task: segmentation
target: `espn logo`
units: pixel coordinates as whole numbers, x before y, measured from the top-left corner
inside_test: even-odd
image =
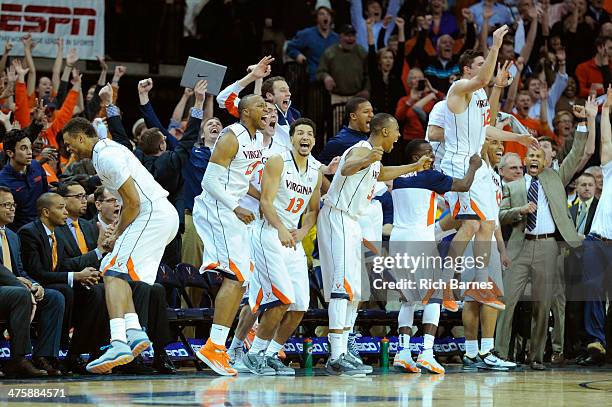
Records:
[[[81,20],[86,24],[86,32],[84,35],[91,36],[95,35],[97,13],[95,9],[78,7],[73,8],[57,6],[27,5],[4,3],[0,9],[0,31],[19,32],[42,33],[55,34],[58,26],[66,25],[70,25],[70,35],[81,35]]]

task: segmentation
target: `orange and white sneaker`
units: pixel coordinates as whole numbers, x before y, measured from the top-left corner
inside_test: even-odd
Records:
[[[257,325],[254,325],[249,331],[246,336],[243,342],[246,349],[249,350],[253,342],[256,335],[257,329]]]
[[[431,349],[422,351],[419,355],[416,362],[417,366],[431,373],[438,374],[444,374],[445,370],[443,366],[438,363],[435,358]]]
[[[410,350],[402,350],[395,355],[393,363],[393,367],[398,370],[405,372],[412,373],[421,373],[421,369],[417,366],[415,362],[412,358]]]
[[[225,346],[220,346],[213,343],[209,338],[206,343],[196,354],[196,356],[216,373],[223,376],[233,376],[237,374],[237,371],[230,364],[230,358],[226,350]]]
[[[454,297],[454,295],[451,289],[449,288],[448,288],[444,290],[443,297],[442,307],[447,310],[451,312],[457,312],[459,309],[458,305]]]
[[[493,308],[501,311],[505,310],[505,304],[496,297],[492,290],[477,290],[471,288],[465,291],[465,296],[468,296],[478,302],[489,306]]]

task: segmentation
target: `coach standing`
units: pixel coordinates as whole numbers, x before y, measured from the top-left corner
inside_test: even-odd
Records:
[[[506,309],[500,314],[496,337],[499,351],[502,358],[507,358],[512,326],[512,321],[515,307],[523,293],[530,276],[532,284],[533,310],[533,321],[529,359],[533,370],[544,370],[543,360],[553,285],[557,276],[556,269],[558,252],[557,235],[573,247],[578,247],[580,239],[572,222],[567,209],[565,187],[571,180],[585,149],[587,131],[585,107],[576,106],[574,110],[578,123],[572,148],[558,172],[546,167],[544,150],[530,148],[525,159],[526,175],[505,185],[503,189],[503,199],[500,209],[500,223],[504,225],[511,224],[513,229],[508,245],[508,253],[513,265],[503,274]],[[596,113],[589,110],[589,120],[594,120]]]

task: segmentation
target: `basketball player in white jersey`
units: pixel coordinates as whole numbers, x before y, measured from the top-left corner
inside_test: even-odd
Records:
[[[260,130],[264,128],[267,109],[266,102],[259,95],[247,95],[241,99],[239,106],[240,121],[224,129],[217,139],[202,183],[203,193],[195,199],[193,215],[194,225],[204,244],[203,263],[201,272],[211,271],[220,272],[224,279],[215,300],[215,307],[210,336],[206,343],[197,354],[198,358],[207,364],[212,370],[221,375],[235,375],[236,371],[230,364],[225,345],[230,328],[233,322],[245,289],[243,284],[249,279],[253,266],[250,260],[249,242],[247,225],[255,219],[255,215],[250,211],[240,206],[239,202],[247,194],[253,174],[259,170],[264,149]]]
[[[446,112],[447,107],[446,104],[446,100],[441,100],[434,105],[429,115],[425,138],[431,145],[434,155],[434,163],[433,168],[439,170],[440,170],[441,162],[445,154],[444,131]]]
[[[282,364],[277,354],[300,322],[309,305],[309,281],[306,258],[301,241],[315,224],[320,206],[320,190],[322,175],[319,170],[320,165],[310,154],[315,142],[315,124],[310,119],[300,118],[291,124],[290,135],[293,146],[292,150],[271,156],[267,161],[264,172],[260,204],[264,218],[256,222],[252,240],[255,264],[255,270],[249,286],[249,303],[253,311],[261,314],[256,336],[251,347],[243,360],[245,366],[253,373],[263,375],[295,375],[295,370]]]
[[[483,87],[488,85],[492,77],[499,50],[508,27],[504,25],[493,33],[493,44],[485,60],[479,52],[468,50],[461,56],[459,62],[462,78],[454,83],[449,90],[447,100],[447,110],[444,129],[445,143],[445,154],[440,167],[448,175],[454,177],[463,177],[468,166],[469,158],[474,154],[479,154],[486,137],[504,141],[516,141],[526,145],[537,144],[537,140],[529,135],[520,135],[497,129],[491,125],[491,112],[487,95]],[[490,183],[482,183],[477,180],[469,191],[464,193],[451,192],[445,195],[453,217],[461,221],[461,226],[450,247],[449,256],[455,258],[462,256],[469,241],[475,236],[474,255],[484,259],[484,265],[475,276],[478,281],[486,281],[490,244],[495,226],[494,218],[495,214],[490,211],[486,212],[484,207],[490,188]],[[503,310],[504,306],[490,291],[480,290],[469,290],[465,293],[480,301]],[[449,268],[444,270],[443,281],[450,281],[454,273],[454,268]],[[443,296],[449,300],[453,300],[452,291],[447,287],[444,293],[436,292],[436,296]]]
[[[591,365],[597,363],[606,345],[606,307],[605,303],[606,293],[609,297],[612,288],[609,278],[612,272],[612,129],[610,121],[610,112],[612,104],[612,86],[608,86],[607,98],[602,107],[601,124],[601,142],[600,157],[603,176],[603,188],[589,234],[586,237],[584,242],[583,265],[585,284],[589,301],[585,301],[584,315],[585,325],[590,342],[587,348],[590,356],[579,364]]]
[[[436,194],[444,194],[450,191],[468,191],[474,179],[474,176],[482,161],[479,156],[475,155],[470,158],[468,171],[463,179],[453,178],[431,168],[417,173],[406,174],[393,180],[393,227],[390,239],[390,256],[407,254],[413,258],[420,257],[424,260],[429,257],[434,258],[439,256],[435,241],[434,224],[436,208]],[[411,289],[402,290],[403,299],[398,317],[399,337],[399,350],[395,357],[393,365],[400,370],[416,373],[423,369],[433,373],[441,374],[446,371],[435,359],[433,353],[433,344],[440,316],[440,300],[431,300],[425,307],[423,314],[424,350],[419,354],[416,364],[412,358],[409,343],[414,316],[415,304],[421,301],[427,290]],[[419,288],[420,281],[432,281],[438,278],[435,266],[420,266],[418,270],[396,269],[392,273],[397,280],[414,280]],[[425,140],[412,140],[406,147],[405,156],[410,164],[416,162],[423,156],[434,157],[432,146]]]
[[[420,170],[431,165],[431,157],[423,157],[415,164],[392,167],[383,167],[380,162],[383,153],[390,152],[400,135],[398,123],[394,117],[385,113],[379,113],[370,122],[371,134],[368,140],[359,142],[344,152],[340,160],[339,169],[333,179],[317,221],[317,234],[325,296],[329,303],[329,338],[331,354],[326,366],[326,371],[332,375],[363,375],[372,371],[371,367],[362,364],[354,359],[347,351],[348,334],[352,329],[357,316],[357,306],[361,298],[361,245],[362,235],[358,220],[370,203],[376,182],[394,179],[403,174]]]
[[[96,130],[85,118],[74,118],[64,128],[64,142],[69,152],[74,153],[80,158],[90,158],[103,185],[121,204],[122,208],[112,241],[114,241],[114,249],[102,260],[101,267],[105,288],[105,294],[110,323],[111,342],[109,347],[101,357],[88,363],[87,370],[93,373],[107,373],[114,367],[128,363],[150,346],[151,342],[141,327],[133,304],[132,293],[128,281],[142,281],[150,285],[154,284],[159,266],[165,247],[175,236],[178,230],[179,221],[177,211],[167,199],[168,193],[156,182],[151,174],[140,162],[132,152],[125,147],[109,139],[99,140]],[[109,115],[119,110],[110,104],[106,109]],[[111,92],[110,85],[106,85],[106,90]]]

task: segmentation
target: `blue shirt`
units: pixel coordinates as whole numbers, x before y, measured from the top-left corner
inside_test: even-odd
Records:
[[[190,153],[189,159],[182,169],[182,173],[184,180],[183,191],[184,205],[185,209],[193,210],[194,202],[195,197],[196,197],[202,193],[202,188],[201,184],[209,161],[211,156],[211,151],[208,147],[202,146],[203,147],[194,146]]]
[[[383,213],[383,224],[393,224],[393,202],[391,192],[387,191],[384,194],[376,196],[372,199],[380,201]]]
[[[452,190],[453,178],[439,171],[430,169],[428,170],[420,171],[413,176],[407,177],[399,177],[393,180],[393,189],[410,188],[426,189],[442,195]]]
[[[27,167],[25,174],[16,171],[10,164],[6,164],[0,172],[0,185],[7,187],[11,189],[16,206],[14,222],[7,227],[16,232],[22,226],[37,219],[36,201],[43,193],[48,192],[48,187],[46,173],[38,161],[32,160],[31,165]]]
[[[325,165],[328,165],[335,156],[340,156],[349,148],[361,141],[365,141],[369,138],[368,134],[355,130],[351,129],[347,126],[343,126],[336,136],[329,140],[322,151],[319,156],[319,161]]]
[[[328,47],[339,43],[339,35],[331,30],[327,38],[322,36],[316,25],[299,31],[293,39],[288,42],[286,52],[288,56],[294,59],[301,53],[307,58],[307,68],[310,81],[315,83],[316,79],[316,73],[321,56]]]

